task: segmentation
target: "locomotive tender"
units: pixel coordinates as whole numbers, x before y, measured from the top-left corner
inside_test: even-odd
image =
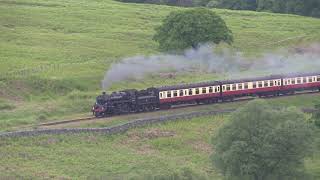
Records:
[[[306,74],[276,75],[255,78],[207,82],[201,83],[185,84],[173,86],[167,86],[156,88],[147,88],[149,89],[139,91],[134,89],[119,91],[108,95],[104,93],[96,98],[96,102],[92,109],[93,114],[97,117],[109,116],[128,113],[153,111],[160,109],[168,109],[175,105],[188,104],[206,104],[215,103],[223,101],[231,101],[236,98],[250,96],[257,96],[261,97],[266,96],[276,96],[289,94],[293,94],[299,91],[312,90],[320,90],[320,73],[310,73]]]

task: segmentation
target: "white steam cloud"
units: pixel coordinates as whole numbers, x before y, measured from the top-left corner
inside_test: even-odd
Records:
[[[113,83],[125,80],[133,79],[135,80],[144,78],[148,74],[172,71],[177,72],[195,72],[220,73],[230,78],[234,78],[248,76],[254,77],[262,74],[280,74],[284,73],[320,71],[320,45],[314,44],[306,48],[298,48],[291,50],[291,54],[275,53],[264,54],[260,59],[249,59],[242,56],[241,53],[232,53],[228,50],[225,50],[221,53],[213,53],[214,45],[201,45],[197,50],[193,49],[186,50],[182,55],[174,55],[164,54],[148,56],[137,56],[123,59],[118,63],[112,64],[108,71],[106,73],[102,83],[102,89],[108,89]]]

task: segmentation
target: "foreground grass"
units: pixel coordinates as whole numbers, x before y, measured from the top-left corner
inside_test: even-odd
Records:
[[[133,129],[123,134],[110,136],[93,134],[82,134],[66,136],[61,135],[5,139],[1,139],[0,144],[0,177],[16,178],[20,177],[36,179],[39,178],[64,178],[69,179],[73,178],[82,179],[89,178],[128,179],[133,177],[137,178],[148,175],[171,174],[174,172],[180,172],[186,168],[211,179],[221,179],[221,175],[212,166],[210,160],[210,155],[213,150],[210,142],[211,138],[223,124],[228,121],[228,116],[207,116],[209,117],[196,118],[186,121],[179,121],[162,124],[154,125],[144,128]],[[319,178],[320,154],[319,148],[316,153],[306,160],[307,173]],[[320,144],[318,136],[317,149]]]
[[[223,122],[226,117],[209,117],[207,118],[197,118],[187,122],[177,122],[159,125],[151,126],[145,129],[135,129],[121,135],[110,136],[85,134],[66,136],[48,136],[2,140],[1,141],[0,177],[20,177],[41,178],[45,177],[56,178],[87,178],[85,177],[97,178],[102,177],[127,178],[146,175],[164,174],[181,171],[184,168],[188,168],[202,174],[206,174],[212,177],[219,177],[215,170],[211,168],[209,158],[211,152],[210,137]]]
[[[138,4],[126,4],[110,0],[102,1],[89,1],[85,0],[75,1],[19,0],[14,1],[0,0],[0,95],[0,111],[1,129],[24,124],[29,124],[68,117],[74,117],[86,114],[90,109],[96,95],[100,90],[100,83],[106,70],[112,62],[118,61],[122,58],[139,54],[149,54],[158,53],[157,46],[152,39],[154,32],[154,27],[160,25],[162,19],[173,10],[179,10],[183,8],[165,6]],[[320,19],[297,16],[244,11],[214,10],[224,19],[234,34],[235,41],[232,48],[254,56],[262,52],[299,43],[319,41],[320,37]],[[195,82],[220,78],[211,74],[197,73],[196,77],[190,74],[180,75],[173,79],[164,80],[156,75],[139,81],[122,82],[113,86],[110,90],[117,90],[125,88],[141,88],[186,82]]]

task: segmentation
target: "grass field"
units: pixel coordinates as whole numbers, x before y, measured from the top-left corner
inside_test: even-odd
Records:
[[[27,124],[49,120],[58,119],[65,116],[81,116],[88,112],[95,96],[101,91],[101,81],[106,70],[112,62],[118,62],[121,58],[139,54],[151,54],[158,53],[157,45],[152,39],[154,29],[169,12],[183,8],[165,6],[138,4],[125,4],[109,0],[103,1],[72,1],[20,0],[14,1],[0,0],[0,85],[0,117],[3,126],[13,126],[21,124]],[[214,10],[222,17],[233,32],[235,41],[232,48],[241,51],[250,56],[255,56],[261,53],[281,47],[286,47],[296,44],[319,41],[320,37],[320,19],[289,15],[244,11]],[[154,85],[161,85],[215,79],[216,75],[199,73],[196,77],[189,75],[179,76],[175,79],[164,80],[156,76],[139,81],[118,83],[112,86],[111,90],[116,90],[124,88],[142,88]]]
[[[31,126],[42,122],[88,116],[95,97],[101,90],[101,81],[109,65],[126,57],[159,53],[157,45],[152,39],[154,29],[169,12],[184,8],[141,4],[125,4],[110,0],[49,1],[45,0],[0,0],[0,131],[17,130],[24,126]],[[13,179],[21,177],[34,179],[53,178],[95,178],[104,177],[127,178],[179,172],[186,168],[215,180],[222,178],[211,165],[209,159],[211,151],[210,138],[224,122],[228,120],[228,116],[211,116],[191,120],[151,126],[146,128],[135,129],[123,134],[111,136],[82,134],[69,136],[46,136],[5,140],[0,140],[0,178],[5,177]],[[299,16],[245,11],[218,10],[213,10],[222,17],[233,32],[235,42],[231,48],[252,57],[258,56],[262,53],[285,47],[320,41],[320,19]],[[196,76],[183,74],[171,79],[164,80],[157,76],[147,77],[141,81],[121,82],[113,85],[110,90],[117,90],[125,88],[140,88],[185,82],[195,82],[216,79],[218,75],[199,72]],[[319,94],[314,94],[268,100],[275,106],[282,106],[294,105],[300,107],[312,107],[320,101]],[[69,127],[96,127],[109,126],[127,121],[140,115],[133,115],[126,118],[115,118],[111,121],[104,121],[87,124],[76,124]],[[307,171],[320,179],[320,152],[316,152],[314,156],[306,160]],[[242,106],[243,102],[232,104],[213,105],[187,109],[187,111],[235,107]]]
[[[180,172],[184,169],[189,169],[195,173],[214,179],[221,179],[221,177],[212,166],[209,158],[214,148],[211,145],[211,138],[217,131],[221,125],[228,121],[228,116],[209,116],[207,117],[197,118],[187,121],[180,121],[150,126],[145,128],[134,129],[120,135],[108,136],[102,135],[84,134],[65,136],[60,135],[54,136],[47,136],[12,139],[9,141],[0,140],[0,177],[17,178],[17,177],[42,178],[67,179],[105,178],[112,179],[129,179],[134,177],[140,179],[144,176],[150,175],[171,174],[175,172]],[[320,142],[319,136],[317,136],[316,153],[306,160],[307,172],[315,177],[315,179],[319,178],[320,154],[319,148]]]

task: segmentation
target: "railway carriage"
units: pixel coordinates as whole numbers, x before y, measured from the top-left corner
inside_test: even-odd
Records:
[[[237,97],[250,96],[254,96],[256,95],[261,97],[262,96],[274,95],[278,94],[281,90],[281,76],[267,76],[267,77],[248,79],[234,80],[222,81],[222,95],[221,97],[223,100],[228,99],[232,99]]]
[[[297,91],[310,90],[319,90],[320,86],[320,73],[311,73],[307,74],[295,74],[284,76],[283,75],[282,81],[283,83],[282,92],[287,93],[293,93]]]
[[[95,104],[92,109],[93,113],[97,116],[101,116],[138,112],[152,111],[160,109],[167,109],[175,105],[188,104],[206,104],[229,100],[233,100],[240,97],[255,96],[263,97],[264,96],[276,96],[289,94],[293,94],[298,91],[313,90],[320,90],[320,73],[310,73],[306,74],[276,75],[256,78],[220,81],[216,81],[201,83],[188,84],[172,86],[167,86],[156,88],[149,88],[145,90],[126,90],[118,92],[115,92],[109,95],[105,94],[98,96]]]
[[[200,104],[201,103],[208,103],[217,102],[219,99],[221,95],[221,82],[217,81],[212,82],[192,84],[191,84],[176,86],[167,86],[159,88],[159,101],[163,108],[164,107],[168,107],[172,105],[187,104],[196,103]]]

